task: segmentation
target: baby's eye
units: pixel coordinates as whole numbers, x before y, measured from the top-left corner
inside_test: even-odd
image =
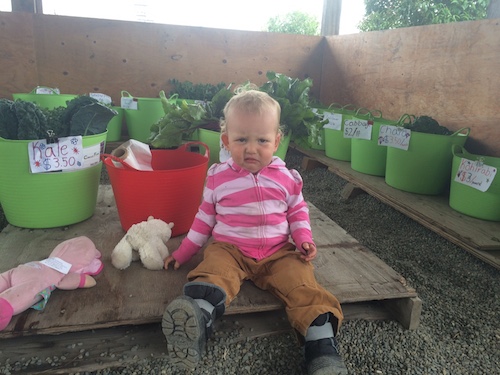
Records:
[[[238,138],[237,137],[236,142],[242,143],[246,142],[246,138]]]
[[[259,143],[263,143],[262,144],[269,142],[267,139],[259,139]]]

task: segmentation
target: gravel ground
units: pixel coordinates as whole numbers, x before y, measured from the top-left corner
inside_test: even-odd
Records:
[[[358,320],[344,322],[339,337],[342,352],[350,374],[366,375],[371,374],[397,375],[401,374],[482,375],[500,374],[500,272],[388,206],[366,194],[347,200],[341,200],[340,193],[347,182],[325,169],[306,171],[300,170],[301,155],[290,149],[287,156],[288,166],[299,170],[304,178],[304,196],[361,243],[370,249],[395,270],[404,276],[424,302],[420,325],[416,331],[405,330],[395,321],[370,321]],[[209,343],[203,362],[197,369],[188,373],[193,375],[258,374],[295,375],[304,374],[302,352],[294,337],[289,333],[263,338],[251,339],[235,344],[233,340],[216,335]],[[142,360],[125,368],[112,368],[85,374],[163,374],[174,375],[187,373],[171,367],[165,359]]]

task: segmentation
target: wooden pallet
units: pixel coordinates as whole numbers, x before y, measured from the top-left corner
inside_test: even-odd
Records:
[[[23,370],[25,374],[34,373],[61,374],[124,366],[144,358],[159,358],[165,356],[165,344],[159,323],[166,304],[180,294],[188,272],[201,260],[201,253],[177,271],[149,271],[136,262],[124,271],[116,270],[110,263],[110,253],[123,234],[115,206],[110,207],[100,202],[93,217],[81,223],[63,228],[32,230],[7,226],[0,234],[1,272],[26,262],[45,258],[58,243],[75,236],[88,235],[103,253],[104,270],[97,278],[97,286],[91,289],[68,291],[54,291],[44,311],[28,310],[16,316],[6,329],[0,333],[0,364],[9,358],[11,363],[36,356],[41,359],[41,365],[33,363]],[[416,329],[419,323],[422,303],[414,289],[408,286],[403,276],[394,271],[314,206],[310,205],[311,220],[315,239],[321,253],[314,262],[318,281],[340,299],[346,320],[355,319],[381,320],[396,319],[407,329]],[[281,303],[271,295],[258,289],[249,282],[243,285],[242,291],[216,326],[217,331],[235,340],[272,334],[291,330]],[[168,246],[174,250],[184,237],[170,239]],[[59,359],[57,365],[45,359],[55,357]],[[237,337],[229,335],[236,330],[240,331]],[[101,185],[101,191],[111,187]]]
[[[53,292],[48,304],[43,311],[28,310],[16,316],[5,330],[0,333],[0,338],[10,338],[20,336],[61,333],[113,327],[117,326],[156,323],[160,321],[165,307],[171,300],[180,294],[188,272],[201,260],[202,251],[177,271],[149,271],[136,262],[124,271],[117,270],[110,264],[110,253],[124,234],[120,224],[116,207],[99,203],[94,216],[89,220],[64,228],[28,230],[8,225],[0,234],[1,272],[26,262],[45,258],[58,243],[83,234],[92,239],[103,254],[104,270],[98,277],[95,288]],[[397,273],[315,207],[310,205],[311,220],[315,237],[320,253],[315,262],[317,280],[335,295],[343,305],[380,304],[407,328],[413,329],[418,326],[421,309],[421,302],[415,290],[406,284],[404,277]],[[259,290],[249,282],[244,284],[238,297],[227,310],[227,314],[242,314],[282,310],[282,304],[268,293]],[[183,236],[171,238],[168,244],[171,250],[177,248]],[[364,317],[369,318],[370,308]]]
[[[324,152],[291,145],[298,151],[306,156],[303,161],[303,168],[313,168],[320,164],[326,166],[331,171],[350,183],[342,194],[346,197],[356,194],[356,189],[360,189],[387,204],[484,261],[495,267],[500,269],[500,223],[477,219],[462,214],[450,208],[447,196],[434,196],[409,193],[394,188],[386,184],[383,177],[367,175],[353,170],[349,162],[336,160],[327,157]]]

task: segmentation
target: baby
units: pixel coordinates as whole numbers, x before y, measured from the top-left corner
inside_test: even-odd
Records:
[[[290,324],[300,335],[305,346],[305,361],[309,375],[332,374],[348,374],[340,354],[335,336],[344,317],[338,299],[317,283],[311,261],[318,255],[312,236],[308,208],[302,194],[303,181],[298,172],[287,168],[283,160],[273,155],[280,144],[280,105],[266,93],[256,90],[248,90],[237,94],[230,99],[224,110],[224,118],[221,122],[221,140],[231,156],[226,162],[212,165],[208,172],[202,202],[188,234],[176,251],[165,259],[165,269],[172,263],[175,270],[197,253],[212,236],[214,241],[205,248],[203,261],[187,275],[189,281],[184,287],[184,295],[172,300],[164,312],[162,326],[166,339],[170,360],[179,367],[191,369],[196,367],[205,349],[206,341],[212,333],[214,320],[222,316],[226,308],[237,295],[244,280],[251,280],[256,286],[273,294],[283,302]]]

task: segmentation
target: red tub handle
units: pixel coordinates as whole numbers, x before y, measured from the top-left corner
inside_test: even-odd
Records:
[[[205,155],[204,155],[208,160],[210,156],[210,151],[208,146],[204,143],[199,141],[191,141],[189,142],[188,142],[179,146],[177,150],[181,152],[191,152],[187,149],[192,145],[200,145],[204,147],[205,149]]]
[[[101,154],[101,156],[100,157],[102,162],[105,163],[105,159],[108,158],[123,165],[125,169],[137,171],[139,170],[135,168],[127,163],[125,160],[110,154]]]
[[[190,152],[188,148],[193,145],[202,145],[205,149],[205,153],[203,156],[209,159],[210,153],[209,147],[205,143],[198,141],[190,141],[178,147],[175,151],[182,152]],[[111,154],[101,154],[100,158],[104,164],[106,159],[107,158],[111,158],[110,159],[123,165],[125,169],[137,171],[139,170],[129,164],[123,159],[118,157]]]

